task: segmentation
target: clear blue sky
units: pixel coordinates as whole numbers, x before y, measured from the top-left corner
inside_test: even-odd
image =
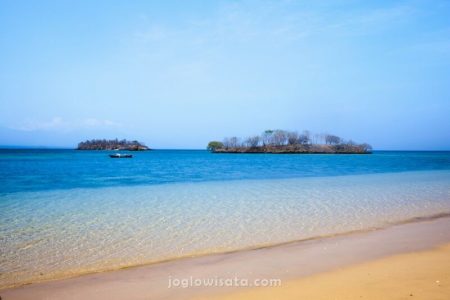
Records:
[[[124,138],[141,140],[155,148],[204,148],[208,141],[234,135],[244,137],[269,129],[311,130],[318,133],[327,132],[371,144],[377,149],[450,149],[450,1],[122,1],[26,1],[0,0],[0,145],[19,145],[74,146],[81,140],[92,138]]]

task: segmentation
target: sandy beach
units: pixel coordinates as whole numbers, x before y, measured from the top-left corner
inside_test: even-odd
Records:
[[[233,293],[223,296],[203,299],[231,300],[250,299],[448,299],[450,294],[450,243],[432,250],[396,255],[369,262],[356,265],[295,280],[288,281],[281,287],[263,288],[253,289],[241,292]]]
[[[184,259],[110,272],[92,274],[69,279],[37,283],[0,291],[1,299],[175,299],[225,297],[227,299],[246,299],[250,297],[272,299],[298,299],[299,295],[314,299],[348,299],[364,297],[376,299],[382,293],[397,298],[418,296],[424,299],[443,299],[443,295],[448,295],[450,266],[450,217],[441,217],[387,227],[382,229],[291,243],[272,247]],[[209,279],[245,279],[250,285],[257,280],[265,280],[276,279],[281,281],[281,287],[261,288],[235,286],[192,286],[192,280]],[[173,285],[181,281],[189,286]]]

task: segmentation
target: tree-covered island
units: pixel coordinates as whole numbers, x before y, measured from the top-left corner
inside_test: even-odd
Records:
[[[358,144],[350,140],[345,140],[335,135],[327,134],[312,134],[308,131],[303,131],[301,134],[295,131],[275,130],[266,130],[260,135],[252,136],[245,139],[241,139],[237,137],[226,138],[222,141],[210,141],[206,149],[214,153],[276,153],[280,154],[299,153],[348,154],[368,154],[372,153],[372,147],[367,143]]]
[[[143,144],[135,140],[133,141],[129,141],[125,139],[121,140],[116,139],[112,140],[100,139],[93,139],[91,140],[87,140],[78,144],[77,150],[118,150],[139,151],[150,150],[150,148]]]

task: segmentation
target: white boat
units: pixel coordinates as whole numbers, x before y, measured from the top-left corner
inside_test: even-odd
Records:
[[[112,158],[132,158],[132,155],[130,154],[125,154],[118,153],[114,154],[110,154],[109,156]]]

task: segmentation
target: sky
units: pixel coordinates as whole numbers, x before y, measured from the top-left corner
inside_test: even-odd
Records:
[[[450,1],[357,1],[106,1],[48,1],[0,0],[0,145],[62,147],[75,147],[79,141],[94,138],[119,138],[136,139],[153,148],[204,149],[209,140],[220,140],[228,136],[248,137],[268,129],[307,130],[317,133],[332,133],[348,139],[371,144],[375,149],[396,150],[450,150]]]

